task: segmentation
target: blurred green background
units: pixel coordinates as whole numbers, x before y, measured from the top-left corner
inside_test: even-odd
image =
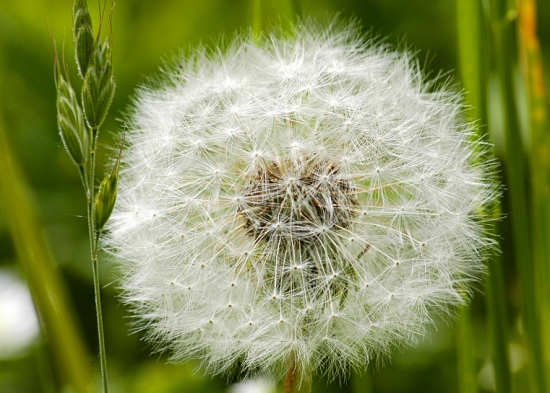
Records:
[[[50,250],[68,288],[73,308],[89,352],[95,356],[89,366],[97,376],[99,371],[92,277],[89,259],[85,201],[78,173],[62,146],[57,130],[51,33],[60,49],[64,36],[67,62],[75,85],[79,83],[74,66],[71,32],[71,0],[1,0],[0,5],[0,117],[30,188]],[[233,35],[233,31],[249,27],[249,5],[247,0],[119,0],[115,6],[113,28],[113,59],[117,88],[110,115],[101,132],[98,175],[102,177],[104,165],[112,155],[112,150],[125,108],[130,103],[134,88],[157,71],[162,62],[183,48],[201,43],[212,46],[221,34]],[[455,5],[453,0],[303,0],[303,15],[322,18],[339,12],[342,18],[358,17],[365,30],[393,45],[413,49],[428,73],[448,72],[459,85],[457,54]],[[240,380],[238,376],[230,380],[224,377],[212,378],[196,371],[195,364],[167,365],[165,355],[151,355],[151,349],[130,326],[129,314],[117,299],[116,271],[104,258],[100,261],[103,307],[111,392],[181,392],[246,391],[244,385],[230,386]],[[315,380],[314,391],[395,392],[457,392],[456,321],[441,323],[416,349],[395,350],[394,358],[382,367],[373,366],[361,376],[353,374],[348,384]],[[22,337],[24,328],[8,322],[24,310],[23,303],[14,303],[11,314],[5,305],[18,270],[15,248],[6,223],[6,211],[0,208],[0,392],[58,392],[58,378],[50,348],[39,333],[17,346],[6,343],[13,335]],[[507,299],[512,337],[509,348],[516,384],[522,385],[525,357],[518,328],[518,279],[513,263],[509,260],[508,225],[505,219],[502,233]],[[488,351],[483,294],[478,290],[472,303],[472,323],[475,341],[477,382],[480,391],[494,391],[494,385]],[[538,5],[539,33],[547,69],[550,62],[550,1],[540,1]],[[93,0],[89,2],[95,28],[98,20],[98,4]],[[497,120],[492,128],[498,151],[502,150]],[[497,119],[500,111],[496,103],[491,112]]]

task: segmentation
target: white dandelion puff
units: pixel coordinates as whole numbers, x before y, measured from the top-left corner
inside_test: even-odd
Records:
[[[465,122],[460,96],[443,85],[426,81],[412,56],[359,37],[356,27],[322,27],[310,21],[299,25],[292,36],[270,35],[257,44],[249,37],[236,38],[223,53],[209,54],[204,49],[167,72],[163,82],[139,90],[129,119],[116,208],[108,225],[105,245],[122,265],[124,300],[131,306],[151,342],[168,351],[175,362],[197,357],[210,372],[221,373],[239,367],[249,372],[270,372],[279,376],[292,355],[299,370],[335,373],[363,366],[397,346],[413,345],[433,321],[434,314],[450,313],[468,300],[469,284],[483,273],[482,253],[494,243],[485,233],[483,207],[499,193],[491,180],[492,164],[479,161],[484,146],[473,137],[472,126]]]

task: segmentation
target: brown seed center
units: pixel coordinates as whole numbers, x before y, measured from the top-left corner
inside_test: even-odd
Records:
[[[255,173],[249,178],[243,189],[239,212],[244,219],[247,232],[259,239],[283,239],[310,242],[331,231],[349,227],[357,204],[355,186],[351,180],[342,174],[338,164],[328,159],[315,156],[270,163],[262,162]]]

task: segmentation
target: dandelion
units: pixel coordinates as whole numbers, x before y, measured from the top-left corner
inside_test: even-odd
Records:
[[[465,122],[460,96],[443,83],[426,81],[410,52],[397,52],[358,35],[357,26],[324,26],[306,21],[295,28],[292,35],[273,34],[257,41],[245,36],[234,39],[225,50],[213,54],[203,49],[166,71],[162,82],[140,88],[128,121],[127,146],[120,172],[117,205],[107,226],[106,246],[122,264],[124,300],[131,306],[148,339],[162,350],[169,350],[174,362],[198,358],[207,370],[216,374],[240,368],[248,373],[268,373],[280,377],[289,366],[299,379],[311,371],[336,375],[388,355],[392,348],[415,344],[437,314],[448,314],[468,300],[470,284],[483,273],[482,254],[493,242],[485,233],[483,207],[498,193],[490,177],[492,164],[479,162],[484,146],[473,137],[472,125]]]

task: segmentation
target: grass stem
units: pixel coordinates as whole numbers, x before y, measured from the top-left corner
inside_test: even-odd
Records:
[[[250,20],[250,25],[255,39],[258,39],[268,26],[272,23],[280,23],[285,29],[289,27],[289,25],[296,22],[296,17],[301,14],[301,4],[299,0],[250,0],[250,6],[249,10]]]
[[[513,19],[517,13],[509,9],[509,3],[505,0],[490,0],[489,21],[491,27],[492,45],[500,87],[502,105],[504,109],[505,149],[505,171],[510,203],[510,215],[512,231],[515,262],[518,270],[521,287],[522,305],[521,311],[526,345],[531,373],[533,392],[543,393],[547,392],[544,373],[541,334],[538,313],[538,299],[535,282],[535,268],[531,244],[533,232],[530,222],[531,215],[528,206],[528,197],[529,183],[527,175],[528,168],[519,127],[518,112],[515,99],[513,67],[516,62],[514,49],[514,40]]]
[[[527,83],[529,106],[529,123],[531,139],[530,155],[531,179],[531,215],[534,274],[537,281],[535,287],[537,300],[539,320],[542,332],[550,332],[550,183],[550,127],[548,98],[545,87],[544,71],[536,23],[537,17],[535,0],[519,0],[518,5],[518,37],[523,74]],[[546,333],[542,338],[542,349],[544,361],[543,368],[537,372],[546,375],[546,387],[550,382],[548,378],[550,371],[550,336]]]
[[[458,393],[477,393],[476,363],[475,360],[475,350],[471,323],[470,310],[468,307],[462,307],[460,311],[460,320],[457,329],[457,352],[458,374]]]
[[[477,129],[480,139],[488,143],[487,126],[488,122],[487,105],[487,83],[490,66],[488,57],[483,54],[488,53],[488,42],[481,3],[477,1],[465,0],[457,0],[457,19],[460,66],[462,81],[466,91],[466,100],[469,105],[469,120],[477,122]],[[511,393],[511,375],[507,350],[508,344],[508,324],[502,259],[493,254],[488,261],[488,274],[485,281],[486,305],[488,312],[488,334],[492,361],[497,389],[500,393]],[[462,311],[462,318],[466,320],[460,322],[458,347],[459,369],[462,378],[466,377],[461,386],[461,393],[477,391],[477,386],[471,380],[472,367],[475,367],[475,354],[472,347],[472,335],[468,311]],[[495,205],[493,213],[496,220],[500,217],[500,208]],[[486,229],[494,232],[493,228]]]
[[[87,215],[90,245],[95,301],[96,319],[98,332],[99,352],[100,364],[102,387],[103,393],[108,393],[107,363],[101,302],[101,294],[98,257],[98,245],[100,236],[95,227],[94,216],[95,194],[95,177],[96,153],[98,133],[98,129],[90,129],[90,136],[91,145],[89,151],[87,176],[82,177],[88,181],[83,181],[83,185],[87,196]]]
[[[31,291],[36,308],[55,360],[57,375],[64,389],[77,393],[91,393],[93,389],[93,376],[89,367],[90,358],[69,303],[67,291],[53,261],[34,207],[25,184],[24,178],[16,158],[13,152],[0,119],[0,198],[7,212],[6,216],[17,252],[19,264]]]

